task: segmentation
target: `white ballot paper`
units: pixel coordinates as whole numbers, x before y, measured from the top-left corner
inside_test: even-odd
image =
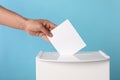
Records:
[[[48,37],[50,41],[60,55],[68,55],[66,56],[70,55],[73,55],[80,50],[86,46],[85,42],[84,42],[73,26],[70,22],[69,20],[65,20],[64,22],[59,25],[54,29],[51,31],[53,35],[53,37]]]

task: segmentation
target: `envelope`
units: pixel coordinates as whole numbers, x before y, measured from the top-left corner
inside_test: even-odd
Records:
[[[59,25],[54,29],[51,31],[53,35],[53,37],[48,37],[48,39],[49,39],[51,43],[60,55],[73,55],[80,50],[86,46],[85,42],[83,40],[73,26],[70,22],[69,20],[65,20],[64,22]]]

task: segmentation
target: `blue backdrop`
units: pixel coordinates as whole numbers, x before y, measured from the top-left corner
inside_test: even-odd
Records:
[[[120,28],[120,0],[0,0],[0,5],[1,5],[7,8],[20,14],[25,17],[35,19],[47,19],[57,24],[59,24],[66,19],[69,19],[75,27],[87,44],[88,46],[84,49],[82,50],[87,51],[91,51],[102,50],[111,56],[111,80],[120,80]],[[34,37],[27,34],[23,31],[18,30],[6,27],[1,25],[0,28],[0,80],[35,80],[35,57],[38,53],[40,50],[47,51],[55,51],[51,44],[48,43],[42,39],[38,37]]]

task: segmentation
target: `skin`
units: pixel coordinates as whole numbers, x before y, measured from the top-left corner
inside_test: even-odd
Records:
[[[49,42],[48,38],[47,37],[47,36],[52,37],[53,36],[51,32],[51,30],[55,28],[56,25],[53,23],[47,20],[40,19],[38,20],[34,20],[25,18],[22,16],[3,7],[1,5],[0,8],[0,25],[4,25],[14,28],[22,30],[26,32],[31,35],[36,36],[40,36],[44,39]]]

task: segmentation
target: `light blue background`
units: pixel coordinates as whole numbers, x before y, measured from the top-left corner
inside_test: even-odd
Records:
[[[91,51],[102,50],[111,56],[111,80],[120,80],[120,0],[0,0],[0,5],[1,5],[7,8],[20,14],[25,17],[35,19],[47,19],[57,24],[59,24],[66,19],[69,19],[75,27],[87,44],[88,46],[84,49],[82,50],[87,51]],[[2,26],[0,26],[0,80],[35,80],[35,57],[38,53],[40,50],[47,51],[55,51],[51,44],[48,43],[42,39],[38,37],[34,37],[27,34],[23,31],[18,30]]]

